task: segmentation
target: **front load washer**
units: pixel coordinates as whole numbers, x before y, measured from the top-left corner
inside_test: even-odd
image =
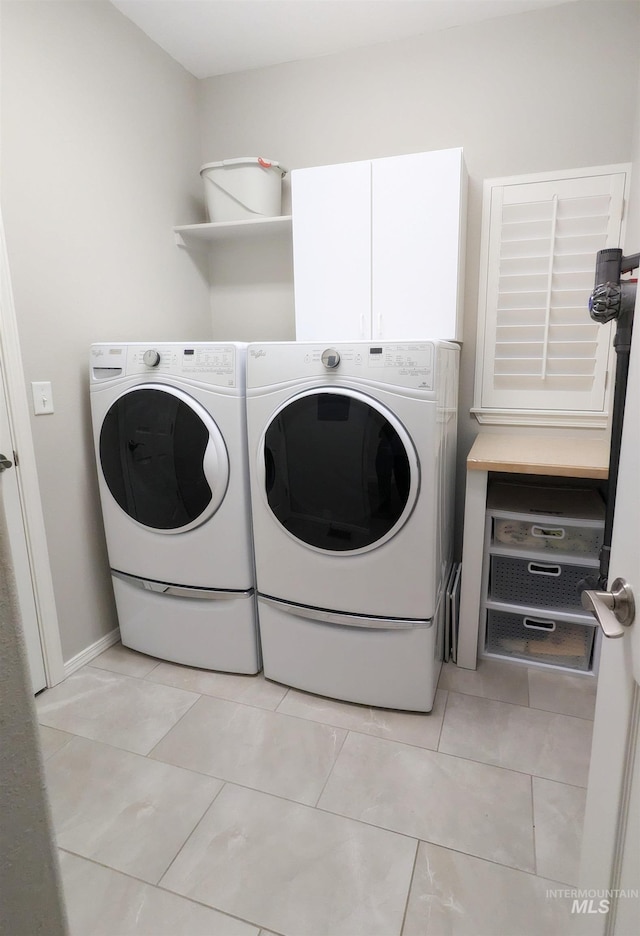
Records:
[[[458,366],[459,347],[449,342],[411,342],[322,344],[301,342],[249,344],[247,363],[247,421],[259,616],[265,676],[276,681],[322,695],[377,706],[428,712],[432,708],[440,666],[445,587],[452,560]]]
[[[107,548],[123,645],[159,658],[208,669],[249,674],[259,672],[261,664],[257,626],[246,441],[245,384],[246,344],[196,342],[188,343],[99,343],[90,348],[90,397],[99,486]]]

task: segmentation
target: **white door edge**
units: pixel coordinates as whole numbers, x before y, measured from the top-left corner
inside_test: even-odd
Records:
[[[51,687],[64,679],[64,665],[39,486],[19,339],[2,218],[0,213],[0,355],[6,383],[7,406],[12,436],[20,459],[16,471],[23,509],[25,531],[33,584],[34,597],[36,605],[47,685]]]
[[[630,912],[635,913],[637,920],[640,896],[629,896],[619,885],[622,876],[627,881],[630,874],[638,875],[632,863],[637,854],[624,847],[629,835],[638,837],[638,829],[628,823],[638,822],[638,812],[630,809],[630,794],[637,752],[640,688],[633,674],[640,672],[635,656],[640,652],[640,621],[636,611],[636,619],[622,639],[603,639],[602,644],[582,846],[579,891],[594,899],[595,912],[590,910],[579,919],[581,936],[626,936],[629,931],[618,928],[615,918],[627,919]],[[640,461],[640,442],[637,433],[640,379],[640,291],[635,302],[636,332],[632,341],[612,543],[609,582],[619,576],[625,578],[633,588],[637,599],[640,580],[640,562],[637,549],[637,537],[640,526],[640,512],[637,499],[637,480]],[[606,901],[602,910],[597,910],[600,900]]]

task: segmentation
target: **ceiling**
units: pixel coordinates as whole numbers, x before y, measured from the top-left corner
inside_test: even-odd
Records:
[[[110,0],[115,6],[173,58],[199,79],[349,50],[568,2],[575,0]]]

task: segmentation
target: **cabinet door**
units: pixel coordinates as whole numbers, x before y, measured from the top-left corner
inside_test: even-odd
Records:
[[[373,337],[383,339],[434,339],[462,340],[462,273],[464,257],[464,221],[466,202],[466,179],[461,148],[373,160],[372,164],[373,216],[372,264],[373,276],[373,302],[372,311]]]
[[[371,338],[371,162],[365,161],[292,171],[292,200],[296,340],[354,340]]]

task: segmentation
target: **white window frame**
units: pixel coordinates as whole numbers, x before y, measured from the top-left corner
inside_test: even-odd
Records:
[[[548,409],[539,406],[510,408],[483,405],[483,391],[489,367],[493,373],[494,349],[491,339],[495,334],[496,310],[488,308],[487,300],[490,277],[496,273],[490,268],[491,248],[491,209],[494,192],[497,188],[619,174],[624,174],[623,210],[618,244],[608,243],[608,247],[621,246],[623,241],[631,164],[614,164],[609,166],[589,167],[492,179],[484,181],[479,285],[474,404],[471,410],[480,424],[545,426],[604,429],[608,427],[613,384],[612,373],[615,363],[615,355],[612,348],[612,325],[602,326],[601,340],[608,342],[607,366],[598,377],[602,391],[603,405],[601,409],[574,409],[568,410]],[[585,315],[588,321],[588,311],[585,306]],[[534,393],[554,392],[541,390]]]

